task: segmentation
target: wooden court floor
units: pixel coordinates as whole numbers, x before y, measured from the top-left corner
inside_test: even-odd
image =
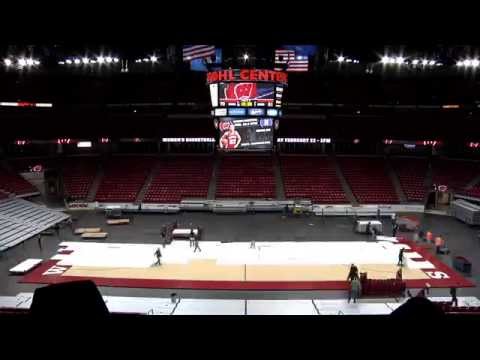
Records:
[[[215,260],[193,260],[185,264],[168,264],[144,268],[112,267],[99,267],[73,266],[62,274],[66,276],[99,277],[110,278],[147,279],[182,280],[227,281],[345,281],[349,271],[349,265],[218,265]],[[388,279],[395,278],[398,267],[390,264],[363,264],[358,266],[360,272],[366,272],[369,279]],[[403,267],[403,279],[408,280],[429,278],[422,270]]]

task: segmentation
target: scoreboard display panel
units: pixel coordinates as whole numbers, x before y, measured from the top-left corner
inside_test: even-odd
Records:
[[[272,148],[273,140],[273,119],[269,118],[246,118],[240,119],[227,117],[220,119],[218,126],[220,132],[219,141],[219,149],[226,151],[248,151],[269,150]]]
[[[234,83],[219,83],[218,86],[219,93],[218,97],[219,101],[219,106],[261,107],[273,107],[275,99],[275,85],[270,83],[240,82],[236,82]]]
[[[278,129],[278,120],[282,115],[282,107],[284,94],[288,81],[288,74],[282,71],[259,69],[225,69],[207,73],[207,83],[209,87],[212,108],[211,113],[214,118],[214,124],[218,131],[218,148],[223,151],[270,151],[273,146],[274,130]]]
[[[287,74],[278,71],[247,69],[241,69],[239,70],[227,70],[211,72],[207,74],[207,81],[209,85],[210,92],[211,104],[213,109],[234,107],[235,108],[274,108],[281,109],[282,105],[284,90],[287,83]]]

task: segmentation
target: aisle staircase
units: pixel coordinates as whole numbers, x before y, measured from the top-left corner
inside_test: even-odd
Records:
[[[336,174],[339,180],[343,190],[349,202],[354,206],[359,206],[359,203],[355,197],[349,185],[344,176],[339,164],[338,163],[336,158],[334,155],[330,155],[330,157],[334,166]]]
[[[140,191],[139,192],[135,201],[135,204],[139,204],[143,201],[146,194],[158,170],[161,165],[161,164],[158,160],[152,168],[145,181]]]
[[[102,165],[100,164],[98,168],[97,173],[90,187],[89,192],[87,196],[87,202],[93,202],[95,198],[103,177],[104,173],[104,171]]]
[[[285,193],[283,179],[281,169],[279,157],[277,153],[273,153],[273,160],[274,170],[276,185],[276,199],[279,200],[286,200]]]
[[[400,201],[401,204],[405,204],[408,203],[407,197],[406,196],[402,188],[400,181],[389,160],[387,159],[386,158],[385,163],[386,170],[390,179],[392,183],[397,196]]]
[[[214,158],[213,168],[212,170],[212,174],[209,185],[207,199],[209,200],[213,200],[215,199],[217,180],[217,176],[221,160],[221,156],[217,153]]]

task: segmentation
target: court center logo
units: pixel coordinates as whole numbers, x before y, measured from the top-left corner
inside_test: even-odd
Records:
[[[232,99],[245,100],[252,99],[256,97],[256,84],[254,83],[239,83],[237,84],[229,84],[227,88],[226,94],[228,99]]]
[[[54,265],[43,273],[42,275],[61,275],[69,268],[56,265]]]

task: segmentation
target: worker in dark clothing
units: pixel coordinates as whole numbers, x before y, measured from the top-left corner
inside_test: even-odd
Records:
[[[397,271],[396,276],[396,280],[401,281],[402,281],[403,274],[402,273],[402,267],[398,267],[400,268]]]
[[[424,235],[425,237],[425,235],[423,230],[419,230],[418,235],[420,241],[425,241]]]
[[[156,252],[155,250],[155,255],[157,259],[156,265],[160,266],[161,264],[161,258],[162,256],[160,248],[157,248]]]
[[[401,249],[400,249],[398,257],[398,261],[397,265],[399,266],[403,266],[404,258],[404,248],[403,248]]]
[[[198,251],[197,250],[201,252],[201,250],[199,246],[199,236],[195,236],[194,239],[194,252]]]
[[[355,264],[352,264],[350,268],[349,275],[348,273],[347,281],[351,281],[356,278],[359,278],[358,271],[358,269]]]
[[[161,232],[161,236],[163,244],[163,247],[165,247],[167,238],[166,240],[167,229],[166,225],[162,225]]]
[[[42,236],[40,233],[38,236],[38,242],[39,248],[42,252]]]
[[[452,306],[458,307],[457,290],[455,287],[451,287],[450,290],[450,294],[452,298],[451,302],[452,304]]]
[[[56,224],[54,227],[55,232],[58,238],[59,238],[60,230],[60,228],[59,224]]]
[[[370,234],[371,232],[371,224],[372,223],[368,222],[365,229],[367,234]]]
[[[190,243],[190,247],[193,247],[195,244],[195,237],[194,230],[192,227],[190,233],[189,237]]]
[[[393,226],[392,231],[392,237],[395,237],[397,233],[398,229],[398,224],[395,223]]]
[[[73,222],[72,218],[68,218],[67,223],[71,230],[72,234],[74,234],[74,231]]]
[[[357,278],[356,278],[352,280],[350,284],[350,288],[348,300],[348,302],[349,304],[352,298],[355,304],[357,300],[360,297],[361,293],[361,283],[359,279]]]

